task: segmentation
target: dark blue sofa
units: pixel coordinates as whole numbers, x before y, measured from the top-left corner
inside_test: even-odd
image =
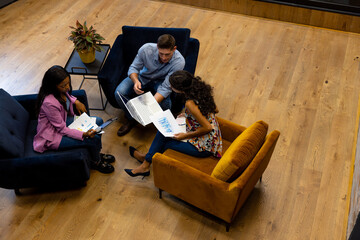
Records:
[[[177,48],[184,57],[186,63],[184,69],[194,74],[195,72],[200,45],[198,40],[190,37],[190,29],[184,28],[164,28],[148,27],[122,26],[122,34],[118,35],[102,68],[98,76],[99,81],[106,96],[109,102],[113,107],[120,108],[115,99],[115,91],[120,82],[127,77],[128,69],[135,57],[139,48],[144,44],[149,42],[156,43],[159,36],[163,34],[171,34],[176,40],[176,44]],[[171,97],[173,98],[173,108],[179,108],[179,102],[174,100],[177,96],[173,93]]]
[[[19,189],[23,188],[38,187],[76,187],[85,185],[90,176],[90,154],[86,148],[81,148],[64,151],[49,151],[42,153],[38,153],[33,150],[33,138],[36,133],[37,120],[35,113],[36,94],[16,96],[12,97],[4,90],[0,88],[0,110],[1,114],[0,121],[0,187],[8,189],[14,189],[16,194],[20,194]],[[71,93],[75,96],[88,108],[87,97],[84,90],[78,90]]]

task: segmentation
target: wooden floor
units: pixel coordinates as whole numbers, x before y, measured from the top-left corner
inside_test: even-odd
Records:
[[[252,16],[289,22],[338,30],[351,32],[360,33],[360,17],[351,15],[317,10],[309,8],[294,7],[298,4],[305,1],[291,1],[293,2],[298,2],[294,4],[281,4],[266,2],[259,0],[195,0],[160,0],[158,1],[172,2],[210,9],[219,10],[236,13]]]
[[[124,173],[123,168],[133,168],[138,165],[127,153],[129,144],[144,150],[149,147],[155,132],[153,127],[138,127],[125,137],[117,137],[116,132],[120,122],[110,125],[103,137],[103,150],[116,156],[116,171],[110,176],[93,171],[86,187],[79,189],[56,191],[26,190],[24,196],[16,196],[12,190],[0,189],[0,239],[247,239],[291,240],[296,239],[345,239],[346,233],[356,135],[358,127],[357,117],[360,87],[360,35],[297,25],[235,14],[201,9],[177,4],[145,0],[20,0],[0,10],[0,86],[13,95],[37,92],[44,72],[53,64],[64,65],[73,48],[72,43],[67,40],[70,25],[74,25],[77,19],[92,25],[106,38],[106,43],[112,44],[124,25],[167,27],[187,27],[191,29],[191,36],[200,39],[201,47],[196,73],[214,86],[215,98],[220,110],[219,116],[246,126],[260,119],[269,123],[269,130],[277,129],[282,133],[268,168],[264,174],[262,183],[257,185],[227,233],[222,222],[166,193],[161,200],[151,178],[131,178]],[[101,105],[96,81],[87,81],[84,87],[88,92],[91,106]],[[108,106],[105,112],[92,110],[92,114],[105,118],[122,114],[120,110]],[[81,80],[74,77],[73,86],[77,89]]]

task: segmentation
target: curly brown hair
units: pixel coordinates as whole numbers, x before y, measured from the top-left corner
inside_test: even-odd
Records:
[[[213,89],[210,85],[206,83],[199,77],[195,77],[190,73],[184,70],[174,72],[169,79],[172,88],[181,92],[185,95],[185,100],[193,100],[199,108],[201,113],[206,116],[210,113],[217,113],[217,108],[214,100],[213,93]]]

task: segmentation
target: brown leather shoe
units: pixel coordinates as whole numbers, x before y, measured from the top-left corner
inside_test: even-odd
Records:
[[[122,125],[119,129],[117,133],[118,136],[123,136],[127,134],[136,124],[136,121],[135,120],[131,120],[129,121],[125,124]]]

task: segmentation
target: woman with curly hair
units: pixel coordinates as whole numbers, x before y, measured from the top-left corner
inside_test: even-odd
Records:
[[[180,94],[184,94],[185,100],[186,133],[177,133],[173,138],[164,137],[159,131],[156,135],[147,154],[140,152],[133,147],[129,146],[130,155],[142,164],[138,167],[134,169],[124,169],[126,173],[133,177],[137,176],[141,176],[145,177],[150,175],[150,167],[153,155],[158,152],[162,153],[169,148],[196,157],[208,157],[210,156],[221,157],[222,145],[222,139],[220,129],[214,114],[218,112],[213,96],[211,86],[202,81],[200,77],[195,77],[187,71],[182,70],[173,73],[169,79],[173,91]]]

